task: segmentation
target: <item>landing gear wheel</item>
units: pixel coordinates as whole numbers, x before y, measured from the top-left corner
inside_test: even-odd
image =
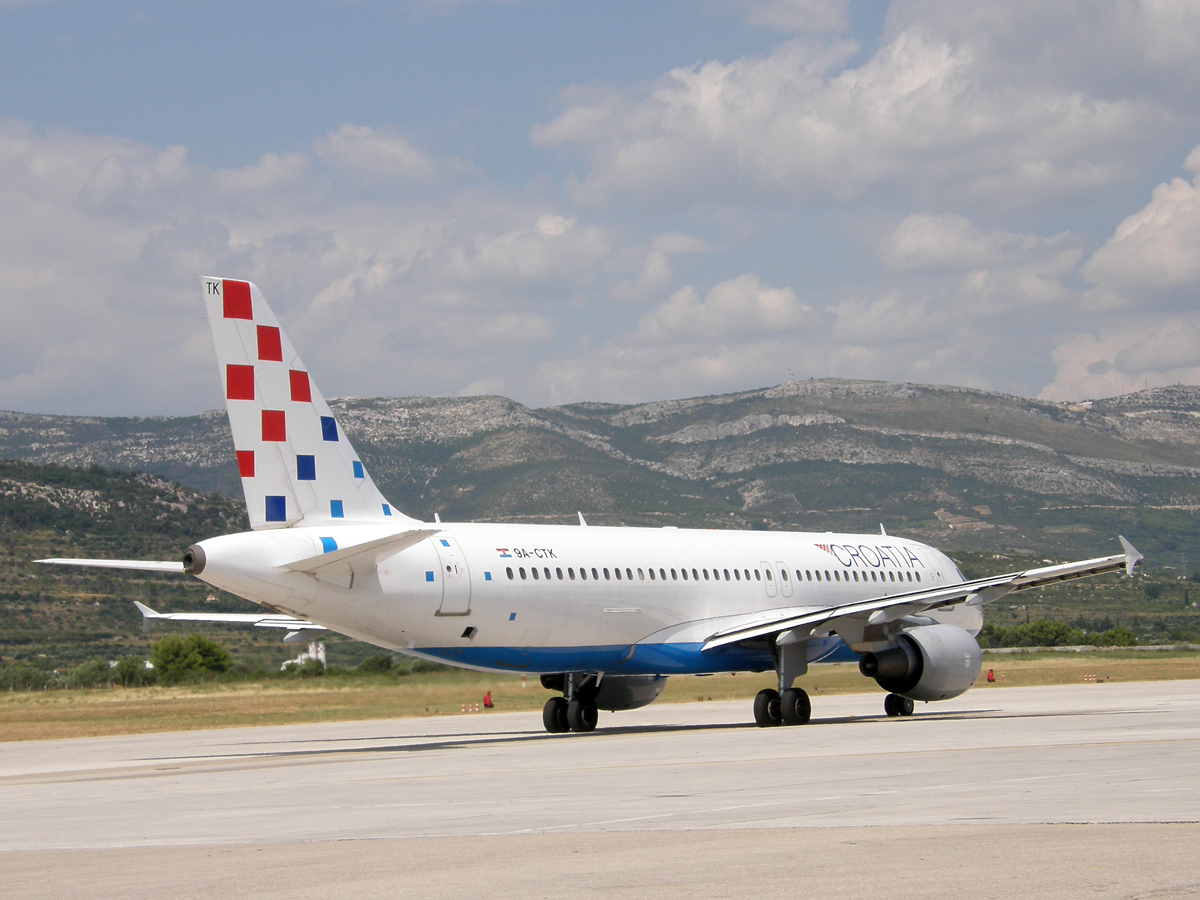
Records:
[[[595,705],[574,700],[567,705],[566,717],[571,731],[579,733],[593,732],[598,722],[598,711]]]
[[[781,724],[780,699],[779,693],[772,689],[763,689],[756,696],[753,704],[755,723],[761,727],[776,726]]]
[[[554,697],[546,702],[543,711],[543,723],[546,731],[550,733],[564,733],[570,730],[567,716],[568,704],[564,697]]]
[[[807,724],[811,717],[811,705],[809,697],[804,690],[793,688],[783,692],[780,699],[780,710],[783,723],[787,725],[800,725]]]
[[[904,716],[911,716],[914,709],[914,704],[912,700],[897,694],[889,694],[885,697],[884,706],[884,710],[887,716],[891,717]]]

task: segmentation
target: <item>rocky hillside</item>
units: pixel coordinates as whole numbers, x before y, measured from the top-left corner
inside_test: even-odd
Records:
[[[1110,538],[1120,529],[1181,566],[1197,531],[1194,517],[1200,494],[1200,387],[1180,386],[1073,404],[1050,403],[962,388],[840,380],[813,380],[743,393],[628,406],[589,403],[534,410],[500,397],[356,399],[331,403],[380,486],[393,503],[415,515],[451,519],[569,520],[581,509],[592,523],[677,524],[829,530],[887,528],[956,548],[1041,549],[1048,553],[1108,552]],[[77,466],[93,464],[152,473],[203,490],[237,495],[232,446],[223,412],[176,419],[95,419],[0,413],[0,456]]]

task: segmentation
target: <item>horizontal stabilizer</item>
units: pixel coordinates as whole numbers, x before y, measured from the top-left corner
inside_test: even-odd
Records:
[[[328,629],[314,623],[284,614],[276,613],[256,613],[244,614],[222,613],[194,613],[190,612],[170,613],[160,613],[138,601],[132,601],[143,617],[143,633],[148,632],[153,621],[193,622],[252,625],[256,627],[277,628],[284,628],[290,631],[323,632]]]
[[[84,559],[61,558],[35,560],[36,563],[45,564],[84,566],[161,572],[184,573],[183,563],[179,561],[150,561],[128,560]]]
[[[365,555],[384,551],[399,552],[418,543],[435,534],[439,533],[440,529],[420,529],[394,534],[368,541],[343,547],[328,552],[294,561],[279,567],[287,570],[311,574],[327,566],[351,560]]]

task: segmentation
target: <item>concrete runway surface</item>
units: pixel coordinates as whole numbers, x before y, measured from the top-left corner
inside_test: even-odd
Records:
[[[601,729],[590,735],[546,735],[537,714],[523,712],[0,744],[0,881],[8,896],[45,898],[163,897],[644,897],[849,896],[862,897],[1200,897],[1200,681],[1030,688],[979,688],[947,703],[920,705],[912,719],[886,719],[880,694],[814,697],[814,723],[801,728],[755,729],[747,702],[665,705],[601,717]]]

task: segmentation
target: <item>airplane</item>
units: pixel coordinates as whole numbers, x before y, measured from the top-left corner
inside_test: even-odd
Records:
[[[970,689],[981,671],[982,606],[1015,592],[1120,570],[1131,576],[1143,556],[1121,535],[1122,554],[967,580],[947,555],[918,541],[885,534],[815,533],[588,526],[581,512],[578,525],[426,522],[403,514],[380,493],[258,288],[245,280],[201,278],[251,530],[204,539],[186,549],[181,561],[46,559],[42,563],[114,567],[186,574],[259,604],[263,614],[158,613],[139,604],[146,628],[157,619],[240,623],[286,629],[289,643],[332,631],[404,654],[474,670],[536,675],[554,695],[543,708],[543,727],[551,733],[594,731],[600,712],[639,708],[656,700],[670,675],[775,671],[778,687],[761,690],[752,703],[757,726],[801,725],[811,721],[811,699],[794,682],[815,663],[857,660],[860,672],[884,689],[887,716],[910,716],[915,702],[951,699]]]

